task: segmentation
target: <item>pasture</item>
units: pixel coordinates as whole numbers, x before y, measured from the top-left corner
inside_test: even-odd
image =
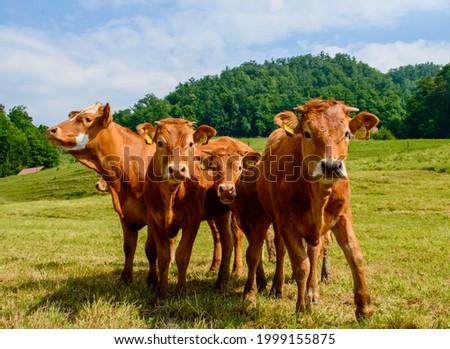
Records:
[[[289,282],[290,266],[286,257],[286,283],[283,299],[272,299],[266,294],[259,294],[256,308],[245,314],[241,306],[245,276],[232,278],[225,293],[217,293],[214,289],[216,274],[209,271],[212,254],[212,241],[207,224],[203,223],[196,239],[188,272],[188,292],[182,299],[174,295],[177,268],[172,265],[169,278],[171,295],[164,305],[155,305],[155,290],[147,288],[145,282],[148,266],[144,252],[145,230],[141,231],[134,265],[135,281],[126,287],[117,283],[123,264],[122,238],[119,220],[113,209],[109,194],[96,193],[94,185],[99,176],[63,154],[64,161],[59,167],[34,174],[0,179],[0,235],[1,239],[0,290],[0,328],[384,328],[450,328],[450,140],[397,140],[384,141],[351,142],[348,160],[348,169],[352,187],[352,206],[355,228],[364,256],[367,281],[371,291],[375,312],[371,322],[357,323],[354,316],[353,285],[350,270],[340,249],[335,242],[331,251],[332,274],[331,284],[321,284],[321,300],[311,311],[298,317],[295,313],[296,286]],[[249,144],[257,150],[262,150],[265,139],[249,139]],[[265,258],[265,266],[270,285],[275,266]]]

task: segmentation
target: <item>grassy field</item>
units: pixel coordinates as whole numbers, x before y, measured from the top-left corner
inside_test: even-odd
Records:
[[[373,319],[367,323],[355,323],[351,274],[341,251],[335,244],[332,250],[332,283],[321,286],[321,300],[312,311],[297,318],[295,313],[296,287],[291,283],[286,284],[283,299],[274,300],[263,294],[259,295],[256,309],[249,313],[242,312],[241,299],[245,277],[232,279],[225,294],[213,291],[216,274],[208,271],[212,254],[212,241],[206,223],[202,226],[194,246],[192,258],[188,271],[188,292],[185,298],[177,298],[173,293],[176,280],[176,267],[172,266],[170,276],[172,296],[163,307],[155,305],[155,291],[146,287],[147,262],[144,253],[145,231],[141,232],[135,263],[135,281],[127,287],[117,283],[123,263],[121,227],[109,195],[97,193],[93,187],[99,176],[63,155],[64,162],[58,167],[34,174],[0,179],[0,235],[1,239],[0,288],[1,305],[0,328],[450,328],[450,161],[450,140],[398,140],[358,142],[351,143],[348,165],[352,186],[352,205],[355,227],[365,259],[366,273],[375,308]],[[249,139],[249,145],[261,151],[265,139]],[[270,280],[276,267],[266,259],[265,266]],[[287,260],[286,273],[290,276],[290,266]]]

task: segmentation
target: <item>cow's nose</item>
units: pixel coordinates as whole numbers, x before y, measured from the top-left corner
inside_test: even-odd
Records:
[[[168,166],[168,171],[169,175],[177,177],[180,176],[188,177],[189,175],[189,171],[187,165],[183,164],[178,165],[174,164],[172,164]]]
[[[58,128],[55,126],[50,128],[49,128],[47,132],[53,134],[55,134],[56,133]]]
[[[345,178],[347,175],[344,163],[340,160],[325,160],[327,161],[322,161],[320,165],[322,171],[322,175],[328,178]]]
[[[218,186],[219,194],[235,195],[235,186],[232,184],[222,184]]]

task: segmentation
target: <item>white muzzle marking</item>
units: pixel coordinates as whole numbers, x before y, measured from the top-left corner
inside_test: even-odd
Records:
[[[66,148],[66,150],[71,151],[83,150],[85,148],[89,141],[89,135],[84,133],[80,133],[76,138],[76,146],[72,148]]]

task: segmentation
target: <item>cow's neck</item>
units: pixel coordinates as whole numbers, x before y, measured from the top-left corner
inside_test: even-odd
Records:
[[[174,221],[175,213],[175,206],[179,197],[185,193],[185,183],[172,184],[167,181],[157,183],[157,189],[159,192],[160,201],[158,204],[161,210],[155,210],[154,214],[156,214],[157,223],[160,227],[164,227],[164,230],[168,233],[172,230],[172,226]]]
[[[324,234],[330,229],[325,210],[331,198],[335,185],[336,184],[330,185],[324,184],[319,181],[307,180],[301,180],[303,187],[300,193],[308,193],[308,195],[304,195],[309,199],[309,213],[310,217],[309,221],[311,237],[315,240]]]
[[[145,174],[148,164],[148,158],[151,154],[147,154],[150,146],[147,146],[142,138],[119,125],[113,122],[106,129],[102,129],[88,145],[86,149],[78,152],[76,156],[79,161],[86,166],[92,169],[104,177],[111,186],[118,182],[123,183],[133,183],[137,181],[145,179]]]

